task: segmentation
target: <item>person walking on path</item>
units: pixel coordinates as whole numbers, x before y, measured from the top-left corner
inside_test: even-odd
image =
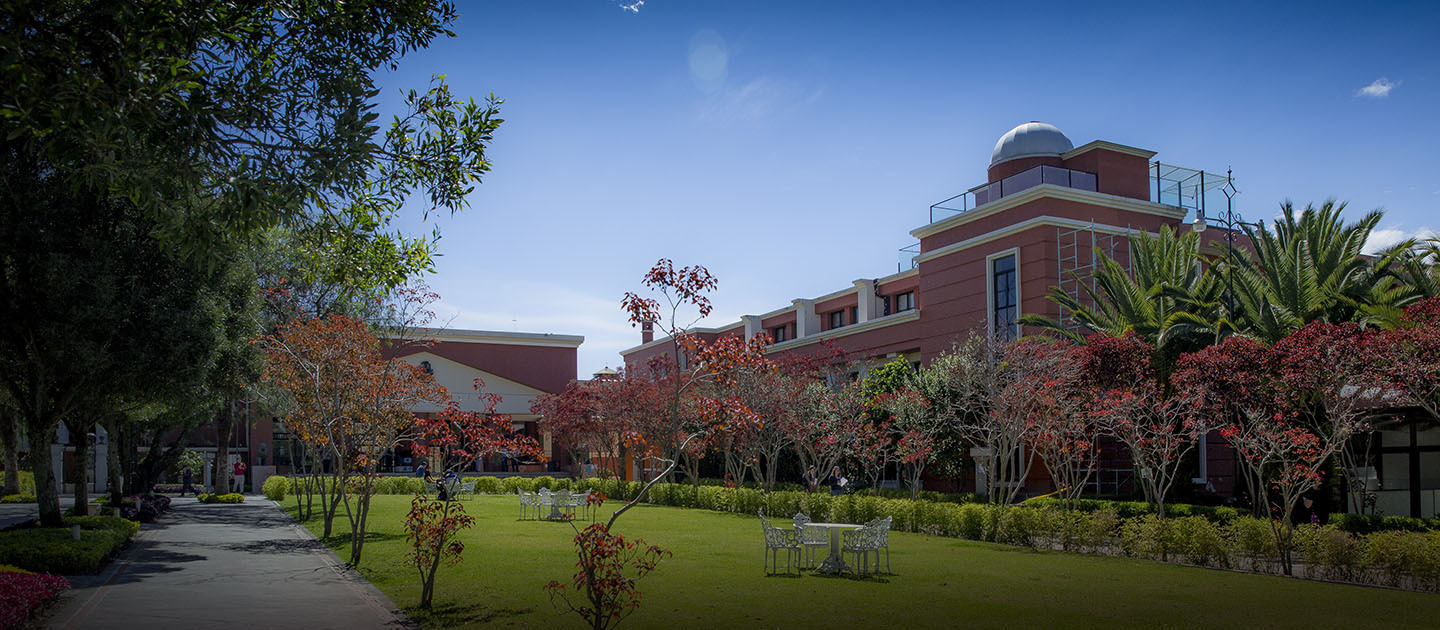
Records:
[[[193,495],[198,495],[198,491],[193,486],[193,473],[190,467],[186,466],[183,470],[182,475],[182,487],[180,496],[184,497],[187,491]]]
[[[234,465],[233,470],[233,480],[234,492],[243,494],[244,490],[244,475],[247,468],[243,460],[237,460]]]

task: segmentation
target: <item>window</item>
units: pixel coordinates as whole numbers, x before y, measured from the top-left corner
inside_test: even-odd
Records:
[[[903,312],[911,310],[914,308],[914,298],[913,291],[899,294],[896,296],[897,312]]]
[[[1010,340],[1016,338],[1018,333],[1016,322],[1018,315],[1018,299],[1015,254],[1011,253],[1003,256],[991,259],[991,322],[996,336],[1002,340]]]
[[[829,328],[834,329],[839,328],[844,326],[844,310],[837,310],[839,311],[834,311],[829,314]]]
[[[787,340],[788,325],[782,325],[771,330],[774,343],[780,343]]]
[[[858,306],[852,306],[850,309],[850,322],[853,324],[859,322],[858,315]]]

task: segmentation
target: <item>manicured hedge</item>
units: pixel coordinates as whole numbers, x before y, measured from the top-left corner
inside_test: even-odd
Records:
[[[14,495],[6,495],[0,498],[0,504],[33,503],[37,503],[38,500],[34,494],[18,494]]]
[[[203,493],[198,495],[198,499],[201,503],[212,504],[238,504],[244,502],[244,495],[237,493],[215,494]]]
[[[67,517],[62,528],[25,528],[0,532],[0,563],[11,565],[30,571],[67,575],[96,573],[105,560],[119,550],[139,528],[139,523],[113,516]],[[75,525],[81,526],[81,540],[73,540],[70,527]]]
[[[290,485],[289,479],[277,475],[268,477],[262,485],[262,493],[269,499],[273,501],[279,502],[284,500]]]
[[[1423,519],[1406,517],[1351,514],[1331,514],[1329,520],[1330,524],[1348,532],[1358,534],[1365,534],[1381,531],[1396,531],[1423,532],[1440,530],[1440,519]]]
[[[1076,509],[1086,512],[1094,512],[1107,509],[1112,510],[1122,518],[1129,519],[1155,513],[1154,507],[1148,502],[1134,501],[1119,501],[1095,499],[1081,499],[1077,501]],[[1185,504],[1167,504],[1165,510],[1168,518],[1177,518],[1191,516],[1201,516],[1215,522],[1227,522],[1241,515],[1239,510],[1225,506],[1208,506]],[[1063,508],[1063,502],[1057,498],[1046,497],[1030,499],[1024,502],[1026,506],[1048,508]]]

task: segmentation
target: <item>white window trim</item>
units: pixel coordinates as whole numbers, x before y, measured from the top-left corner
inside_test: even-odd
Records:
[[[986,293],[987,333],[993,333],[995,329],[994,279],[993,262],[998,259],[1013,255],[1015,263],[1015,292],[1016,320],[1023,314],[1023,295],[1020,290],[1022,285],[1020,248],[1018,246],[987,255],[985,261]],[[1015,339],[1020,337],[1020,326],[1015,324]]]

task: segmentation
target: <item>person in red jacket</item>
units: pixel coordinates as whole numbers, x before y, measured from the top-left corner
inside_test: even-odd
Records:
[[[241,460],[237,460],[233,467],[233,473],[232,484],[235,492],[239,493],[243,493],[244,489],[244,475],[247,468],[245,463]]]

